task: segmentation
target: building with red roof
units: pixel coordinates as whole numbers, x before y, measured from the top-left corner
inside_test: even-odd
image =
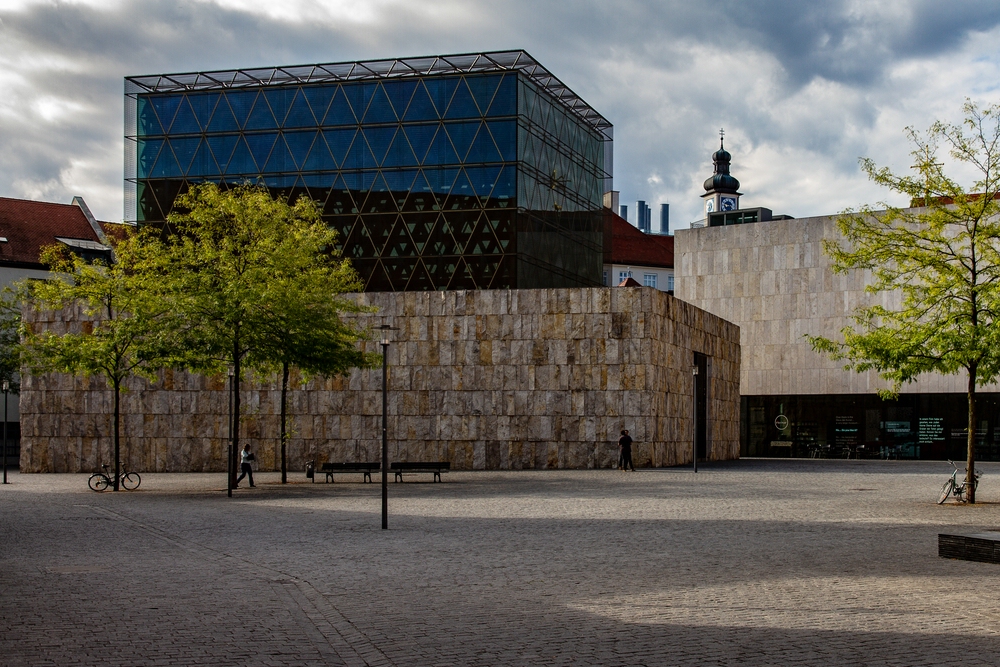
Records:
[[[648,234],[641,231],[607,207],[604,211],[604,251],[603,284],[607,286],[619,285],[630,277],[640,285],[653,287],[662,291],[672,291],[674,279],[674,237],[668,235]]]

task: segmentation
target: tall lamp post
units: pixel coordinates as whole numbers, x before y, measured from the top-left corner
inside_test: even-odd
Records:
[[[3,437],[3,484],[8,484],[7,466],[8,444],[8,427],[7,423],[8,419],[8,402],[9,380],[5,379],[2,383],[2,388],[4,396],[4,414]]]
[[[376,328],[382,332],[381,343],[383,360],[382,369],[382,444],[381,467],[382,495],[382,530],[388,529],[387,477],[389,461],[388,460],[387,427],[387,350],[390,342],[389,337],[389,332],[399,329],[386,324],[383,324]]]
[[[227,493],[228,497],[232,497],[233,493],[234,464],[233,439],[234,432],[233,423],[233,393],[234,369],[230,366],[228,370],[228,435],[227,458]]]
[[[698,395],[697,380],[698,382],[699,368],[695,365],[692,372],[693,384],[693,390],[692,394],[693,404],[693,437],[692,441],[693,461],[693,472],[697,473],[698,469],[697,462],[698,426],[698,409],[697,405]]]

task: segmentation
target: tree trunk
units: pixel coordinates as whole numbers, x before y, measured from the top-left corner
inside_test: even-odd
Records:
[[[120,382],[117,378],[113,380],[114,402],[114,423],[113,432],[114,454],[114,467],[113,490],[119,492],[121,470],[120,469]]]
[[[287,388],[289,375],[289,366],[286,360],[283,364],[280,413],[281,411],[280,424],[280,454],[281,476],[281,484],[287,484],[286,449]]]
[[[967,487],[966,499],[970,504],[974,504],[976,492],[975,483],[975,455],[976,433],[976,381],[977,369],[974,367],[969,369],[968,390],[968,429],[967,452],[967,473],[966,477]]]

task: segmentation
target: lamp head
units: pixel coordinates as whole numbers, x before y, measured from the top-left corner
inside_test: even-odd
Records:
[[[386,324],[383,324],[375,328],[381,332],[381,344],[384,346],[388,346],[390,342],[389,333],[391,331],[396,331],[399,329]]]
[[[695,376],[699,375],[699,370],[698,366],[694,366],[692,370],[693,375]]]
[[[2,390],[6,393],[9,389],[9,380],[4,379],[2,383]]]

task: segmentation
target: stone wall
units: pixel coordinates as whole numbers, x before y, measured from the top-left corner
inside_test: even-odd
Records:
[[[616,443],[620,429],[629,428],[635,438],[634,459],[639,466],[666,466],[690,462],[692,433],[692,367],[694,351],[709,355],[709,458],[726,459],[738,457],[740,334],[736,326],[650,287],[359,294],[358,301],[379,307],[378,314],[358,317],[366,324],[398,326],[389,349],[389,447],[391,460],[450,460],[457,469],[585,468],[611,466],[617,457]],[[223,379],[165,370],[155,384],[133,379],[122,401],[124,457],[130,467],[147,471],[223,471],[229,407]],[[101,379],[52,374],[25,379],[21,397],[21,471],[88,471],[111,459],[111,394]],[[380,458],[381,370],[355,370],[347,378],[313,379],[289,392],[290,438],[288,452],[289,470],[302,470],[305,462],[376,460]],[[278,464],[279,384],[244,384],[242,434],[256,450],[261,470],[273,470]],[[57,330],[82,326],[80,312],[29,313],[30,324]]]
[[[868,294],[864,291],[870,277],[866,270],[837,275],[823,249],[823,240],[841,240],[835,215],[676,231],[675,240],[676,296],[740,326],[742,357],[740,386],[742,395],[868,394],[887,386],[874,370],[862,374],[843,369],[843,364],[813,351],[805,335],[818,335],[841,340],[840,330],[853,324],[849,315],[859,306],[875,302],[892,309],[898,305],[898,293]],[[965,393],[965,380],[962,375],[926,374],[904,388],[906,393]],[[1000,386],[990,385],[980,391],[1000,391]]]

